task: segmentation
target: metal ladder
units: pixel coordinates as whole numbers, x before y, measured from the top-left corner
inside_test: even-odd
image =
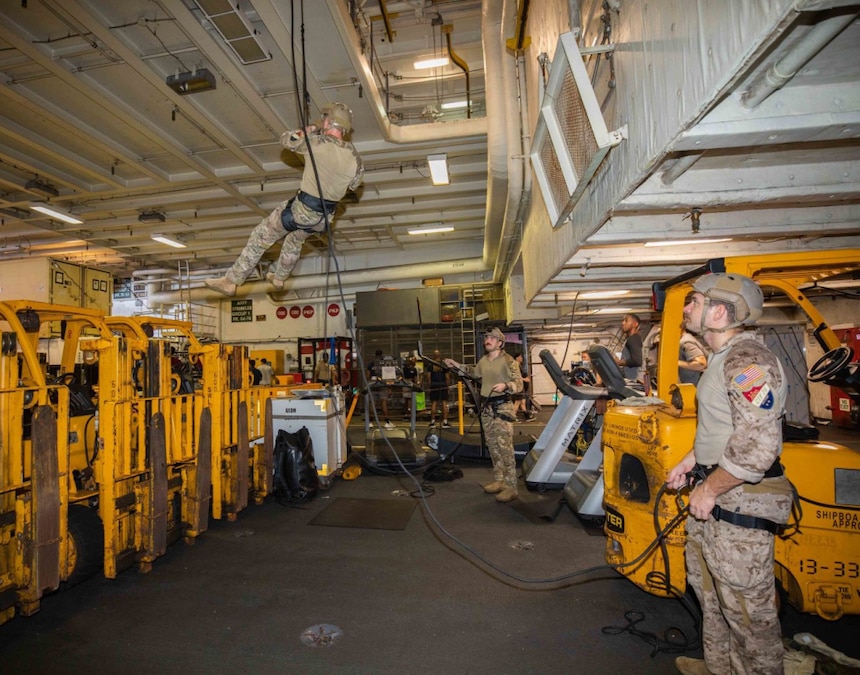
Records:
[[[477,361],[477,354],[475,332],[475,316],[474,289],[468,288],[460,291],[460,316],[462,359],[462,364],[475,365]]]

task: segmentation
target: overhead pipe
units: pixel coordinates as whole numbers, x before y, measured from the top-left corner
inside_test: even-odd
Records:
[[[782,87],[825,46],[857,18],[858,12],[831,16],[817,23],[797,44],[793,45],[789,52],[759,75],[753,83],[740,96],[741,105],[750,110],[754,109],[773,93]]]
[[[377,284],[381,281],[393,281],[419,278],[442,277],[465,274],[482,274],[490,269],[482,259],[473,258],[389,267],[372,268],[339,272],[339,278],[342,286],[365,284]],[[327,281],[331,283],[334,278],[334,273],[330,274],[319,273],[293,276],[289,278],[286,291],[293,291],[325,288]],[[189,290],[185,288],[151,293],[148,302],[167,304],[187,301]],[[237,291],[238,297],[271,292],[271,284],[263,279],[244,283]],[[224,297],[204,286],[190,289],[191,300],[215,299]]]
[[[503,283],[508,277],[521,245],[522,230],[531,201],[531,174],[529,165],[530,141],[526,87],[521,74],[523,59],[519,50],[512,54],[507,51],[508,43],[504,37],[512,31],[522,33],[527,21],[528,2],[521,2],[517,8],[517,0],[504,0],[500,39],[502,50],[499,55],[503,70],[502,82],[505,96],[508,175],[508,189],[499,247],[494,266],[494,282]],[[517,37],[519,45],[522,37]]]
[[[472,103],[471,99],[470,76],[469,68],[466,62],[453,51],[451,35],[453,31],[453,25],[447,24],[442,27],[442,31],[446,37],[447,48],[449,57],[452,62],[463,70],[465,77],[466,100],[467,104],[467,118],[471,118]]]

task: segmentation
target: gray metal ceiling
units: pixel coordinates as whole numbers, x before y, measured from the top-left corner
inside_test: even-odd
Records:
[[[195,280],[218,272],[235,259],[257,221],[297,189],[301,167],[277,142],[282,130],[300,125],[295,84],[305,80],[311,118],[329,101],[342,100],[356,112],[354,140],[368,169],[365,185],[345,202],[336,220],[331,243],[343,270],[379,268],[379,284],[386,284],[386,266],[414,267],[414,274],[398,273],[399,284],[415,283],[428,275],[429,263],[451,262],[447,283],[490,282],[498,272],[520,274],[518,235],[501,261],[493,257],[499,232],[488,227],[487,93],[498,83],[485,81],[480,0],[365,1],[350,6],[345,0],[306,2],[199,0],[10,0],[0,5],[0,219],[0,260],[47,254],[110,269],[119,277],[141,270],[181,270]],[[860,25],[856,20],[826,43],[781,90],[750,111],[738,99],[767,68],[792,50],[816,25],[811,12],[763,41],[769,46],[736,74],[726,92],[677,135],[655,164],[641,167],[640,178],[600,227],[577,246],[561,269],[548,271],[529,300],[530,306],[563,316],[580,292],[607,287],[631,289],[630,308],[647,309],[650,281],[666,278],[707,258],[736,253],[841,246],[860,240]],[[235,12],[252,31],[252,42],[271,58],[245,65],[201,10]],[[453,50],[468,65],[471,109],[444,110],[442,104],[466,99],[466,80],[460,67],[415,72],[412,61],[447,52],[448,30]],[[48,199],[82,217],[84,225],[66,225],[29,210],[46,196],[27,186],[35,181],[52,185],[59,194]],[[214,74],[216,89],[182,96],[165,84],[169,77],[202,69]],[[716,245],[642,247],[642,243],[691,237],[692,209],[700,209],[700,235],[733,239]],[[426,165],[428,153],[447,153],[453,177],[449,186],[432,187]],[[326,269],[327,238],[314,238],[296,273],[317,273]],[[408,227],[437,222],[453,224],[454,233],[413,236]],[[188,249],[170,249],[149,238],[155,232],[182,239]],[[458,263],[489,259],[487,271],[457,273]],[[140,213],[163,212],[165,221],[139,222]],[[814,2],[816,6],[837,5],[860,11],[854,2]]]

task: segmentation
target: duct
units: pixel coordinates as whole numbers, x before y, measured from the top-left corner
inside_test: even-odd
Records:
[[[797,72],[825,46],[858,17],[857,12],[832,16],[819,22],[776,63],[770,65],[765,72],[760,75],[740,97],[741,104],[748,109],[754,109],[773,93],[782,87],[795,76]]]
[[[416,265],[408,265],[347,271],[340,272],[339,276],[341,285],[377,283],[382,280],[391,281],[420,278],[453,276],[463,274],[478,274],[488,271],[488,267],[483,260],[475,258],[427,263]],[[326,288],[327,274],[309,274],[290,277],[287,291],[293,291]],[[148,302],[168,304],[189,301],[189,289],[185,288],[153,293],[149,295]],[[244,283],[238,293],[240,298],[251,294],[271,292],[271,285],[265,280]],[[224,297],[203,286],[190,289],[190,301]],[[333,282],[335,275],[329,275],[329,282]]]
[[[530,203],[531,179],[528,162],[530,150],[527,134],[528,124],[528,106],[526,98],[526,88],[521,74],[522,56],[518,54],[514,59],[503,50],[500,57],[503,71],[502,81],[505,97],[506,119],[508,182],[507,197],[498,253],[494,266],[494,282],[503,283],[509,274],[522,233],[522,224],[526,217]],[[526,16],[517,16],[515,0],[505,0],[502,21],[502,42],[504,50],[504,35],[516,30],[516,25],[526,25]],[[522,5],[522,12],[527,11],[527,2]]]
[[[486,93],[487,120],[491,120],[487,130],[487,158],[488,163],[487,200],[484,231],[483,258],[488,267],[494,266],[498,253],[506,210],[505,196],[508,192],[508,151],[506,133],[507,121],[507,110],[504,87],[487,86]],[[503,78],[502,55],[505,47],[502,34],[503,26],[502,17],[505,3],[485,0],[482,9],[482,33],[484,45],[485,82],[498,82]]]

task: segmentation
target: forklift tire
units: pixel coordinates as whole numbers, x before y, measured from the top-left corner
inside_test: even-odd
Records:
[[[66,582],[70,587],[79,584],[94,575],[103,571],[104,547],[104,531],[101,519],[94,509],[80,505],[70,505],[68,512],[68,528],[70,569]]]

